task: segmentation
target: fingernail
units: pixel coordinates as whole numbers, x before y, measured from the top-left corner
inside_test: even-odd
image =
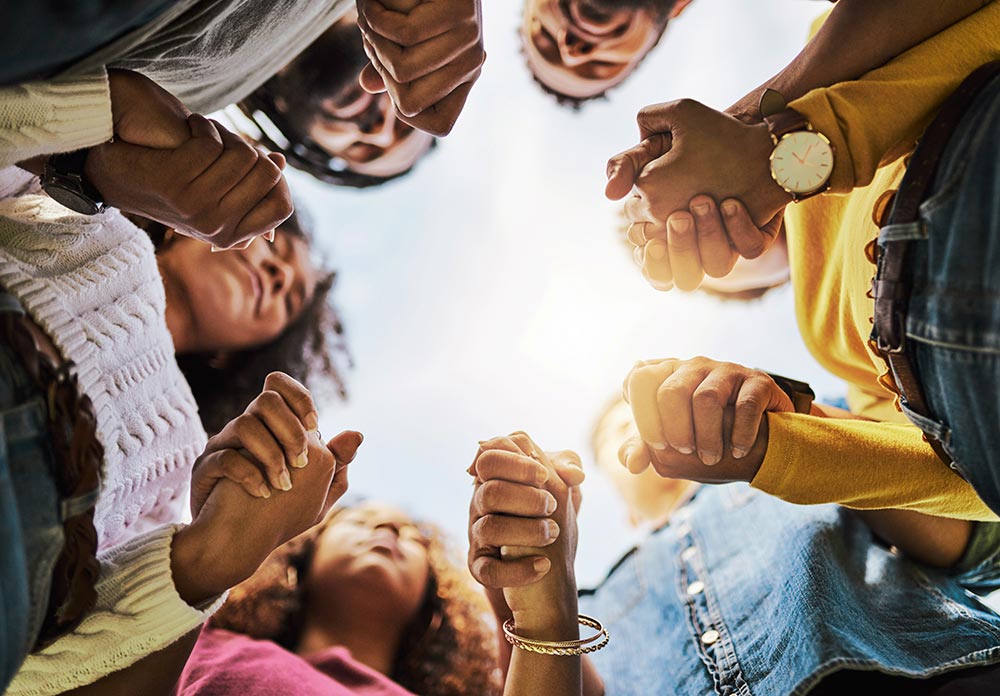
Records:
[[[711,453],[700,451],[699,453],[699,457],[703,464],[707,466],[711,466],[717,464],[721,459],[721,455],[715,453]]]
[[[293,465],[296,468],[304,468],[308,463],[308,447],[300,453],[294,460]]]
[[[670,227],[673,232],[682,234],[687,232],[690,227],[690,220],[685,217],[678,217],[667,220]]]
[[[711,206],[706,203],[701,203],[691,206],[696,215],[700,217],[707,215],[709,213]]]
[[[318,418],[318,414],[315,412],[311,412],[304,417],[303,423],[307,430],[318,430],[319,423]]]
[[[654,289],[662,292],[666,292],[672,290],[674,286],[673,282],[666,282],[650,278],[646,279]]]
[[[672,448],[678,452],[684,455],[690,455],[694,453],[694,449],[689,446],[676,446]]]
[[[736,215],[738,208],[737,204],[732,201],[726,201],[721,206],[724,214],[728,217],[732,217]]]
[[[225,249],[219,247],[213,244],[210,249],[211,252],[214,253],[225,251]]]
[[[633,249],[633,254],[634,262],[640,267],[643,263],[643,248],[638,246]]]
[[[545,521],[545,538],[548,540],[553,540],[558,537],[559,529],[557,524],[553,520],[549,519]]]
[[[275,239],[276,233],[276,231],[274,228],[264,235],[266,240],[270,243],[273,243]]]
[[[535,482],[539,485],[543,484],[547,482],[549,478],[549,473],[547,469],[542,468],[536,471]]]
[[[536,572],[540,573],[545,572],[550,568],[550,562],[545,558],[539,558],[533,561],[533,568]]]
[[[747,454],[747,450],[735,446],[732,450],[732,455],[734,459],[742,459]]]
[[[652,449],[661,451],[666,449],[667,447],[666,443],[656,442],[649,443],[649,445]]]
[[[557,502],[553,496],[549,495],[546,500],[545,509],[545,514],[551,514],[556,511],[557,506]]]
[[[647,243],[645,247],[645,254],[655,260],[662,260],[667,254],[667,248],[665,244],[659,240],[654,240]]]
[[[287,470],[283,470],[279,476],[279,488],[284,491],[289,491],[292,487],[291,479]]]
[[[270,488],[267,483],[262,483],[258,490],[260,497],[265,498],[269,498],[271,494]]]

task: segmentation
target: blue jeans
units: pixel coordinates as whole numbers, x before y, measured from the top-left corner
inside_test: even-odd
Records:
[[[35,642],[47,609],[52,569],[63,546],[63,533],[59,510],[59,498],[53,476],[53,461],[44,399],[31,384],[19,361],[6,344],[0,342],[0,692],[4,691]],[[0,303],[11,302],[11,296],[0,291]]]
[[[920,205],[922,225],[914,227],[912,250],[913,288],[906,325],[906,336],[930,413],[927,419],[903,407],[910,419],[926,432],[936,435],[954,461],[953,468],[966,478],[990,507],[1000,515],[1000,78],[996,78],[979,94],[956,128],[941,160],[929,197]]]

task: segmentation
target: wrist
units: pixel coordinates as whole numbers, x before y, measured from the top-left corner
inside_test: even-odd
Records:
[[[539,640],[574,640],[579,638],[578,609],[577,598],[575,592],[571,597],[567,597],[564,601],[547,603],[546,606],[533,607],[526,610],[514,610],[511,614],[517,633],[524,637]]]
[[[753,130],[754,152],[754,157],[761,165],[762,172],[760,176],[756,177],[756,187],[747,198],[756,202],[755,209],[751,210],[757,224],[762,225],[767,223],[780,211],[793,201],[793,196],[776,182],[771,171],[770,158],[774,148],[774,143],[766,123],[760,122],[749,126]]]
[[[254,571],[232,564],[232,555],[222,562],[217,549],[224,548],[233,549],[232,545],[223,543],[196,522],[175,532],[171,546],[170,563],[174,585],[181,598],[191,606],[198,606],[220,595],[249,577]],[[259,561],[253,568],[259,567]]]

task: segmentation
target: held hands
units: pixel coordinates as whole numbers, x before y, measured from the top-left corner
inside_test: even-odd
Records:
[[[347,466],[354,458],[362,439],[360,432],[344,431],[324,445],[314,424],[315,413],[309,392],[282,372],[270,374],[263,393],[236,419],[210,441],[205,453],[196,463],[192,489],[193,523],[176,534],[172,551],[172,567],[178,592],[189,602],[205,600],[246,579],[275,548],[321,521],[347,488]],[[260,501],[248,498],[243,488],[257,495],[256,485],[267,485],[266,480],[278,479],[282,493]]]
[[[90,148],[84,172],[109,205],[159,221],[183,234],[227,248],[270,232],[292,213],[291,197],[282,173],[285,163],[282,155],[265,155],[219,124],[189,112],[176,98],[139,73],[122,70],[109,70],[115,141]]]
[[[362,88],[372,93],[388,91],[401,120],[414,127],[437,136],[447,135],[454,125],[476,80],[480,75],[486,56],[483,46],[481,0],[356,0],[364,46],[370,62],[360,75]]]
[[[495,611],[501,619],[513,617],[519,627],[542,627],[576,621],[576,586],[574,564],[577,543],[576,516],[581,500],[579,486],[584,477],[578,456],[571,452],[544,453],[525,433],[519,433],[484,441],[469,471],[477,479],[470,507],[469,530],[469,568],[476,580],[486,588]]]
[[[630,224],[629,240],[643,250],[640,262],[647,277],[657,289],[669,289],[674,281],[683,289],[694,289],[706,273],[718,278],[731,270],[738,253],[749,259],[760,255],[772,244],[780,226],[780,213],[792,198],[772,180],[768,166],[772,143],[765,124],[749,125],[690,99],[645,107],[638,115],[641,143],[608,160],[606,196],[616,201],[632,193],[624,208]],[[732,203],[743,200],[753,222],[727,239],[713,200],[736,199],[722,208],[728,219]]]
[[[632,409],[640,437],[623,444],[619,452],[620,462],[635,474],[652,465],[661,476],[710,483],[752,480],[762,463],[767,449],[767,421],[764,415],[767,411],[794,412],[794,406],[789,398],[766,373],[730,363],[723,363],[700,357],[684,361],[671,359],[636,363],[623,385],[624,397]]]

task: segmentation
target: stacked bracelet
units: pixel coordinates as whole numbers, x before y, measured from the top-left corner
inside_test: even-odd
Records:
[[[568,641],[548,641],[531,639],[520,636],[515,633],[513,619],[506,620],[502,626],[506,640],[512,645],[520,649],[541,654],[565,656],[579,655],[594,652],[606,646],[610,638],[609,634],[599,621],[589,616],[578,615],[578,623],[598,631],[594,635],[587,638]]]

